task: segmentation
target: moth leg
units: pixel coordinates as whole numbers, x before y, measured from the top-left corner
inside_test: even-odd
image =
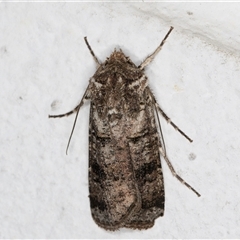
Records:
[[[152,92],[149,90],[151,96],[157,109],[165,119],[166,121],[172,125],[175,129],[176,130],[187,139],[191,142],[193,142],[193,140],[189,137],[180,129],[179,128],[176,124],[171,121],[171,120],[161,108],[157,102]]]
[[[95,55],[90,45],[87,40],[87,37],[84,37],[85,42],[90,52],[93,57],[95,62],[96,62],[98,68],[100,65],[101,65],[99,61]]]
[[[160,147],[159,148],[160,152],[164,158],[172,173],[174,177],[176,177],[180,182],[186,186],[191,190],[199,197],[201,196],[197,191],[186,182],[178,175],[173,167],[173,166],[167,156],[164,150]]]
[[[172,125],[175,129],[176,130],[181,134],[187,139],[191,142],[193,142],[193,140],[189,137],[180,129],[179,129],[177,125],[171,121],[171,120],[164,112],[160,107],[158,104],[159,103],[155,103],[158,110],[166,120],[166,121]]]
[[[72,110],[66,113],[57,115],[48,115],[49,118],[59,118],[68,116],[78,111],[78,110],[83,104],[80,106],[81,103],[79,104]]]
[[[172,25],[170,28],[170,29],[160,44],[155,51],[142,62],[138,67],[138,68],[142,69],[144,68],[152,62],[155,57],[161,49],[169,35],[173,29]]]
[[[90,84],[89,84],[79,104],[72,110],[66,113],[57,115],[48,115],[49,118],[59,118],[68,116],[78,111],[79,111],[79,109],[83,106],[85,99],[86,101],[89,97],[89,94]]]
[[[72,136],[75,128],[76,123],[80,108],[82,107],[85,101],[86,100],[90,98],[90,84],[89,84],[79,104],[72,110],[64,114],[56,115],[49,115],[49,118],[58,118],[68,116],[76,112],[77,112],[72,129],[67,146],[66,151],[66,155],[67,153]]]

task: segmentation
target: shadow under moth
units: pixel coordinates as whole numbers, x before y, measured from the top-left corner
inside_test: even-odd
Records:
[[[122,50],[116,50],[102,63],[98,60],[85,37],[86,44],[97,65],[97,69],[94,75],[90,78],[88,86],[79,104],[71,111],[67,113],[59,115],[48,115],[52,118],[68,116],[76,112],[74,123],[67,147],[68,148],[75,126],[79,110],[86,100],[90,100],[89,145],[89,194],[91,211],[94,221],[101,227],[107,230],[116,230],[122,227],[136,229],[147,229],[152,227],[156,218],[164,215],[164,208],[165,200],[163,176],[160,158],[160,154],[164,158],[172,173],[176,178],[199,196],[201,195],[179,176],[174,169],[167,156],[160,125],[158,113],[160,113],[166,120],[170,124],[187,139],[191,142],[193,141],[173,123],[160,107],[148,85],[148,79],[144,72],[144,68],[149,65],[154,58],[161,49],[174,27],[171,27],[162,42],[153,53],[149,56],[138,66],[133,63],[129,57],[125,56]]]

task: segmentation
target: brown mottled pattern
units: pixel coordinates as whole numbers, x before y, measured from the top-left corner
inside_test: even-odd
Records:
[[[107,230],[116,230],[122,227],[137,229],[146,229],[152,227],[156,218],[163,216],[165,199],[163,178],[160,158],[160,154],[163,156],[173,175],[182,183],[200,197],[200,194],[177,174],[167,156],[165,149],[161,142],[156,124],[156,118],[160,127],[157,111],[162,114],[166,121],[170,124],[181,134],[192,143],[192,141],[166,114],[160,107],[148,86],[147,79],[144,73],[144,68],[151,63],[155,56],[161,49],[173,28],[172,26],[165,37],[155,51],[150,55],[137,67],[129,58],[124,55],[122,51],[114,51],[108,59],[102,64],[98,60],[85,37],[85,41],[97,65],[97,71],[91,79],[87,88],[79,104],[72,110],[64,114],[54,115],[49,115],[50,118],[56,118],[68,116],[76,112],[76,115],[68,143],[66,152],[67,152],[74,129],[80,108],[86,100],[91,100],[90,116],[89,139],[89,180],[90,200],[91,210],[93,218],[97,224]]]
[[[156,218],[163,215],[164,211],[164,189],[159,150],[159,140],[154,113],[154,106],[147,85],[147,79],[142,70],[138,69],[121,51],[115,51],[105,63],[101,65],[91,80],[91,100],[90,119],[89,142],[89,177],[90,199],[92,215],[97,224],[106,229],[115,230],[121,227],[144,229],[152,227]]]

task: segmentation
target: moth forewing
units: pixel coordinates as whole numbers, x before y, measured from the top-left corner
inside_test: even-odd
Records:
[[[164,185],[160,156],[161,154],[166,161],[174,176],[199,196],[201,195],[180,177],[176,173],[167,156],[164,141],[161,132],[160,122],[158,116],[158,111],[178,131],[190,141],[192,141],[186,134],[177,127],[163,111],[158,104],[148,85],[148,80],[144,72],[144,68],[152,61],[163,45],[173,28],[171,27],[169,31],[157,49],[137,67],[121,50],[115,50],[102,65],[95,55],[88,42],[86,36],[84,39],[97,65],[97,70],[91,79],[83,97],[80,103],[71,111],[65,114],[57,115],[49,115],[49,117],[61,117],[70,115],[75,112],[77,112],[72,130],[67,147],[68,148],[76,122],[79,111],[85,100],[90,100],[89,140],[89,191],[90,205],[93,219],[100,226],[107,230],[116,230],[122,227],[137,229],[146,229],[152,227],[156,218],[164,215],[164,206],[165,202]]]

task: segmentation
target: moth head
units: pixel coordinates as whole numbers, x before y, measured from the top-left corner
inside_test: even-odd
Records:
[[[134,63],[132,62],[130,58],[125,55],[122,50],[123,49],[116,50],[116,48],[115,48],[111,55],[108,57],[105,63],[106,64],[118,62],[130,64],[132,66],[136,67]]]
[[[108,59],[109,62],[119,61],[123,62],[127,62],[129,59],[129,58],[125,56],[125,55],[120,48],[120,50],[113,49],[115,50],[113,52]]]

